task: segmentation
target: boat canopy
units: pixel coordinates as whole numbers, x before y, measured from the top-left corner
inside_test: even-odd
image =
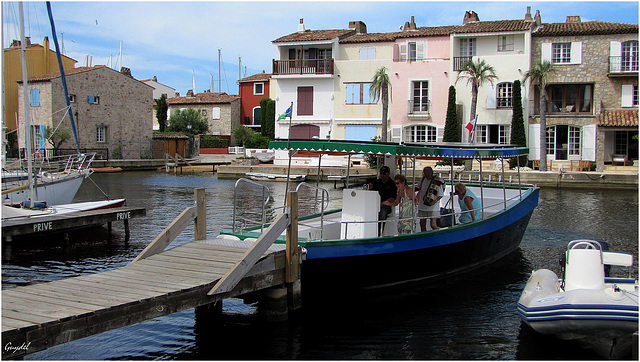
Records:
[[[342,155],[362,154],[381,155],[394,155],[404,157],[413,157],[425,159],[446,159],[450,158],[457,159],[491,159],[522,156],[529,154],[529,148],[510,145],[484,144],[445,143],[413,144],[382,143],[378,142],[317,140],[276,140],[269,143],[269,148],[279,150],[294,150],[303,155],[315,155],[319,154]]]

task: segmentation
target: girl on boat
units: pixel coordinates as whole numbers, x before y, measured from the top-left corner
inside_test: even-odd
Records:
[[[460,209],[461,207],[460,223],[468,223],[477,220],[480,216],[481,207],[482,208],[480,199],[474,194],[471,190],[467,189],[465,185],[461,183],[457,183],[455,186],[455,191],[454,195],[458,195]]]
[[[398,225],[398,230],[399,234],[405,234],[412,233],[413,229],[413,214],[414,210],[413,195],[412,189],[407,186],[406,177],[401,174],[397,174],[394,178],[398,191],[396,199],[392,202],[388,201],[384,201],[382,204],[393,207],[399,204],[400,206],[400,213]]]

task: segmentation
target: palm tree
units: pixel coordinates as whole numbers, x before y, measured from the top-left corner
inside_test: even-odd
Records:
[[[467,84],[471,84],[471,93],[472,95],[470,111],[470,122],[473,122],[476,114],[478,91],[481,86],[486,82],[493,84],[493,81],[498,78],[493,67],[489,65],[482,59],[478,59],[477,62],[470,60],[463,65],[457,76],[456,83],[461,79],[467,79]],[[465,169],[470,171],[472,164],[472,160],[465,161]]]
[[[538,62],[528,71],[524,75],[523,81],[530,79],[532,83],[539,85],[539,90],[540,94],[539,98],[540,114],[540,133],[539,137],[540,141],[540,171],[547,171],[546,152],[547,154],[546,133],[546,120],[547,98],[546,88],[548,83],[548,79],[555,70],[552,63],[546,59],[544,62]]]
[[[372,83],[370,87],[370,94],[373,99],[382,99],[382,142],[387,142],[388,122],[388,110],[390,81],[386,67],[380,67],[376,72],[372,79]]]

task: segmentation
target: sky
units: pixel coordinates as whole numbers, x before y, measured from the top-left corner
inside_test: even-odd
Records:
[[[307,29],[347,29],[350,21],[364,21],[369,32],[394,32],[414,15],[417,26],[461,25],[465,11],[474,10],[482,21],[513,19],[523,19],[529,5],[532,15],[539,9],[543,23],[564,22],[568,15],[579,15],[582,21],[602,21],[638,24],[638,1],[582,1],[536,2],[516,1],[473,2],[455,1],[351,1],[195,1],[191,2],[157,1],[126,2],[122,1],[52,1],[51,6],[59,41],[65,55],[78,61],[77,66],[86,66],[88,57],[91,65],[108,65],[117,70],[122,66],[130,68],[134,78],[141,80],[156,77],[160,83],[174,88],[182,95],[193,88],[194,78],[196,93],[208,90],[238,94],[237,79],[265,71],[270,74],[276,48],[272,41],[282,36],[296,32],[301,17]],[[25,32],[32,42],[41,44],[44,37],[48,36],[54,48],[45,2],[24,2]],[[20,38],[18,22],[18,2],[2,1],[2,43],[7,48],[12,40]]]

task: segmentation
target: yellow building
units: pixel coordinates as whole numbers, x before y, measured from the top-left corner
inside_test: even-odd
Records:
[[[3,82],[5,101],[4,124],[9,130],[15,130],[18,110],[18,81],[22,80],[21,53],[21,42],[15,39],[9,48],[4,49],[3,76]],[[49,37],[45,37],[42,45],[30,43],[30,39],[26,37],[26,54],[27,72],[29,78],[36,76],[52,73],[59,73],[59,68],[55,50],[49,50]],[[63,66],[65,70],[74,68],[77,61],[63,55],[62,60]]]

